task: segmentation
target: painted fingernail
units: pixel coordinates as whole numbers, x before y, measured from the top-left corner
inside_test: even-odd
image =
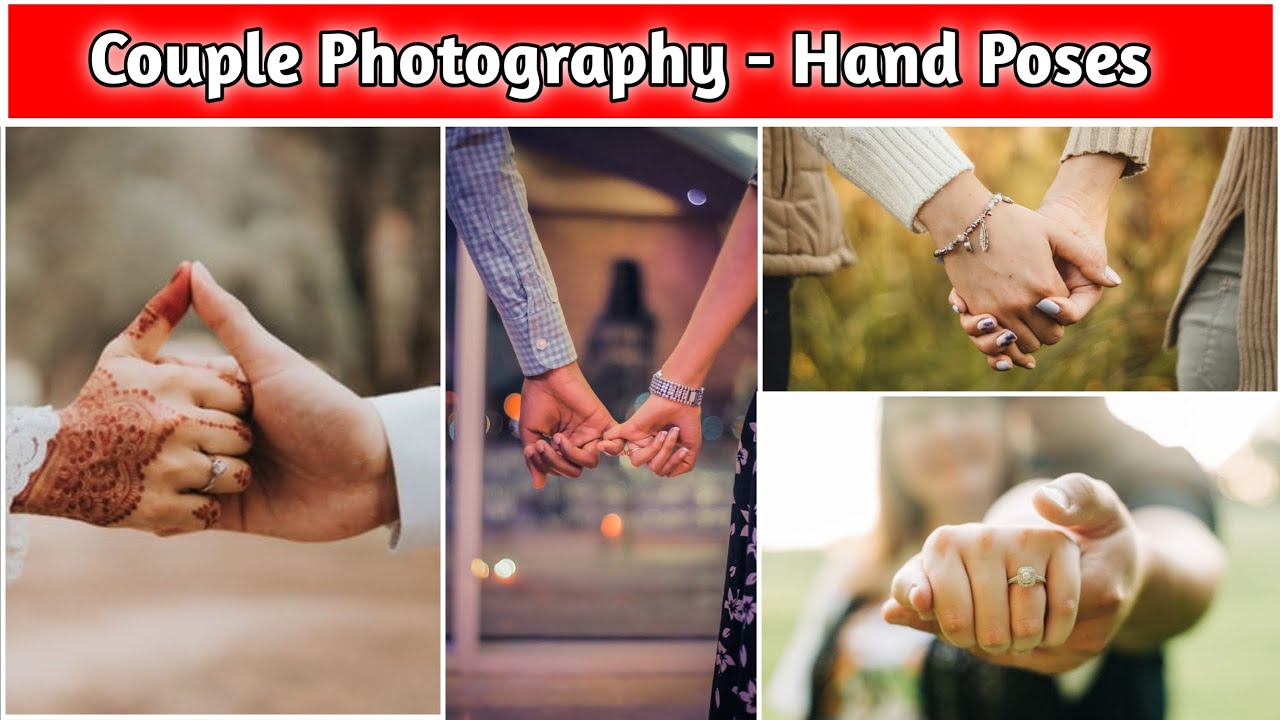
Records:
[[[953,312],[954,313],[959,314],[960,311],[958,305],[952,303],[951,308]]]
[[[1011,361],[1002,359],[998,361],[995,366],[996,370],[1002,372],[1011,370],[1012,366]]]
[[[670,431],[670,435],[674,437],[678,437],[681,430],[677,427],[673,427]]]
[[[1000,347],[1007,347],[1017,340],[1016,334],[1011,331],[1006,331],[997,338],[997,345]]]
[[[658,441],[660,441],[664,440],[667,434],[667,430],[664,430],[659,432],[657,437]]]
[[[1036,308],[1043,312],[1052,316],[1057,316],[1061,311],[1060,305],[1050,299],[1046,298],[1036,304]]]
[[[1104,276],[1116,285],[1122,284],[1122,280],[1115,270],[1108,265],[1104,270]]]
[[[996,321],[992,318],[987,317],[981,320],[977,325],[978,330],[983,333],[987,333],[993,331],[996,326]]]
[[[1035,369],[1036,365],[1036,362],[1034,358],[1029,357],[1025,363],[1023,367],[1029,370]]]

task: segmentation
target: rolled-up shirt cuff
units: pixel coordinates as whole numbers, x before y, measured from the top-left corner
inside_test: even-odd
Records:
[[[400,520],[391,526],[390,548],[397,551],[440,546],[440,504],[441,472],[440,463],[443,442],[441,419],[443,394],[439,386],[369,398],[381,418],[387,438],[394,469]]]

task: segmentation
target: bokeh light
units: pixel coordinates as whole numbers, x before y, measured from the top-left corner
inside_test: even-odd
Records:
[[[516,573],[516,563],[511,558],[503,558],[493,565],[493,573],[498,579],[506,581],[513,579]]]
[[[703,419],[702,424],[702,433],[704,440],[712,441],[719,440],[723,434],[724,424],[722,420],[716,416],[712,416]]]
[[[473,577],[483,580],[489,577],[490,573],[490,569],[488,565],[483,559],[476,558],[471,561],[470,567]]]
[[[518,393],[511,393],[504,399],[503,409],[509,419],[518,420],[520,414],[521,404],[521,395]]]
[[[622,518],[617,513],[610,513],[605,515],[601,522],[600,527],[601,534],[606,538],[611,539],[615,539],[621,536],[624,526]]]

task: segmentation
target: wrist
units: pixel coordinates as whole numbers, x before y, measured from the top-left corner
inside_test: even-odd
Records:
[[[1110,196],[1126,167],[1127,159],[1122,156],[1102,153],[1093,153],[1071,157],[1061,163],[1058,174],[1044,196],[1043,205],[1055,204],[1068,207],[1081,214],[1092,224],[1104,222],[1107,214]]]
[[[965,171],[951,180],[920,207],[917,218],[934,239],[935,246],[940,248],[950,242],[979,215],[993,194],[976,176],[972,171]]]
[[[709,370],[706,363],[695,361],[677,350],[659,369],[663,378],[684,385],[695,387],[702,387]]]

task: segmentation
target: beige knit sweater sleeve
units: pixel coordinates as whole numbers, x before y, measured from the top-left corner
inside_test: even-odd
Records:
[[[1076,127],[1071,129],[1061,160],[1080,155],[1096,153],[1123,155],[1128,161],[1122,177],[1132,176],[1145,171],[1148,165],[1152,133],[1152,127]]]
[[[953,178],[967,170],[973,169],[973,164],[942,128],[892,127],[871,128],[855,127],[808,127],[800,129],[808,140],[828,159],[843,176],[861,188],[905,226],[918,233],[926,230],[916,219],[919,208]]]

